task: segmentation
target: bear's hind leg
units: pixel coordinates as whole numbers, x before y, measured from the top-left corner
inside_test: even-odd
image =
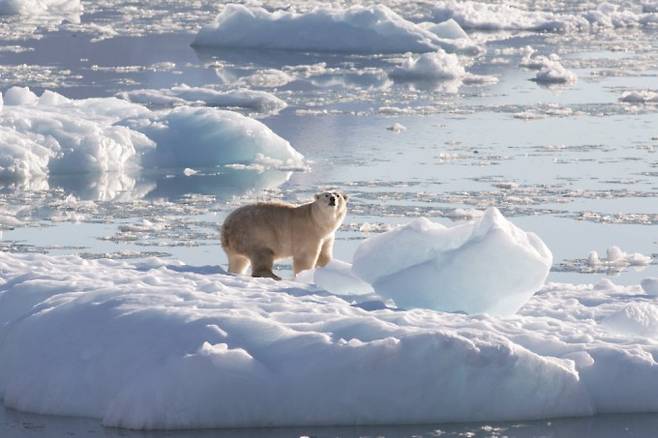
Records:
[[[273,251],[267,248],[263,248],[254,252],[250,257],[252,266],[252,277],[268,277],[276,280],[280,280],[280,277],[273,273],[273,268],[274,256]]]
[[[333,256],[334,236],[328,238],[323,242],[321,247],[320,252],[315,265],[317,267],[323,267],[327,265],[331,260]]]
[[[229,263],[228,270],[232,273],[239,274],[243,274],[249,265],[251,263],[247,257],[237,254],[228,254]]]

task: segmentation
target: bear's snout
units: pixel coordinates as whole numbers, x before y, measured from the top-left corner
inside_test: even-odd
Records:
[[[336,206],[336,197],[334,195],[330,195],[329,200],[329,205],[332,206]]]

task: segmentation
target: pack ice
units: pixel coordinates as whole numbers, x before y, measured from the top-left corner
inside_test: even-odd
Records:
[[[46,91],[38,97],[27,88],[12,87],[4,94],[4,105],[0,111],[0,179],[13,181],[47,177],[53,174],[89,174],[109,172],[129,173],[143,167],[176,167],[213,166],[238,163],[282,163],[286,165],[300,165],[302,157],[289,143],[258,121],[235,112],[206,107],[195,107],[184,105],[171,109],[152,111],[141,105],[114,98],[69,99],[57,93]]]
[[[396,53],[401,52],[426,52],[443,48],[447,50],[455,50],[460,46],[449,38],[440,38],[437,34],[403,18],[383,4],[370,7],[356,6],[345,9],[318,8],[306,13],[299,13],[284,11],[271,12],[259,7],[249,7],[230,3],[224,9],[215,22],[201,29],[192,44],[196,46],[242,48],[300,50],[338,52]]]
[[[361,278],[371,284],[379,295],[393,299],[397,305],[405,308],[420,307],[438,310],[502,315],[513,314],[538,290],[542,287],[552,264],[552,253],[535,233],[525,232],[506,220],[496,208],[490,208],[477,220],[448,228],[424,218],[418,219],[407,225],[368,239],[359,246],[354,256],[352,269]]]

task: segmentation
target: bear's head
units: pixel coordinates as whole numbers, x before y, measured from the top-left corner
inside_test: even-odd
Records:
[[[336,191],[327,191],[316,194],[314,204],[316,210],[328,218],[331,218],[338,226],[341,223],[346,213],[348,196],[343,193]]]

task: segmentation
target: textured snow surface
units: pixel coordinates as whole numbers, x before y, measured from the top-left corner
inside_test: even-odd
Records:
[[[384,53],[405,52],[425,52],[435,50],[441,47],[454,48],[453,44],[414,23],[403,18],[384,5],[369,7],[356,6],[346,9],[328,9],[318,8],[303,14],[284,11],[269,12],[262,8],[231,4],[226,6],[215,22],[201,29],[195,38],[194,45],[203,46],[268,49],[305,50],[315,51]]]
[[[302,157],[291,145],[260,122],[235,112],[206,107],[181,106],[161,111],[152,111],[141,105],[114,98],[69,99],[54,92],[46,91],[39,97],[26,88],[12,87],[4,94],[4,105],[0,111],[0,178],[4,180],[23,180],[46,177],[51,174],[71,174],[117,172],[127,173],[143,167],[167,167],[214,166],[223,164],[246,163],[300,165]]]
[[[357,248],[353,262],[353,270],[359,277],[372,284],[378,294],[394,300],[401,308],[421,307],[446,311],[460,311],[471,313],[513,314],[544,284],[552,263],[552,254],[537,235],[525,232],[506,220],[496,208],[489,208],[480,219],[448,228],[424,218],[420,218],[404,226],[368,239]]]
[[[329,293],[296,283],[228,276],[213,266],[196,267],[150,259],[137,265],[108,260],[89,261],[74,256],[14,255],[0,252],[0,394],[7,406],[33,412],[96,417],[108,425],[136,428],[187,428],[220,426],[323,425],[529,419],[611,412],[658,411],[658,345],[653,337],[658,323],[655,297],[644,295],[639,287],[618,287],[608,281],[597,285],[548,284],[515,315],[510,317],[472,316],[417,309],[404,311],[382,307],[371,311]]]
[[[0,0],[0,15],[63,15],[74,13],[80,13],[82,9],[80,0]]]

